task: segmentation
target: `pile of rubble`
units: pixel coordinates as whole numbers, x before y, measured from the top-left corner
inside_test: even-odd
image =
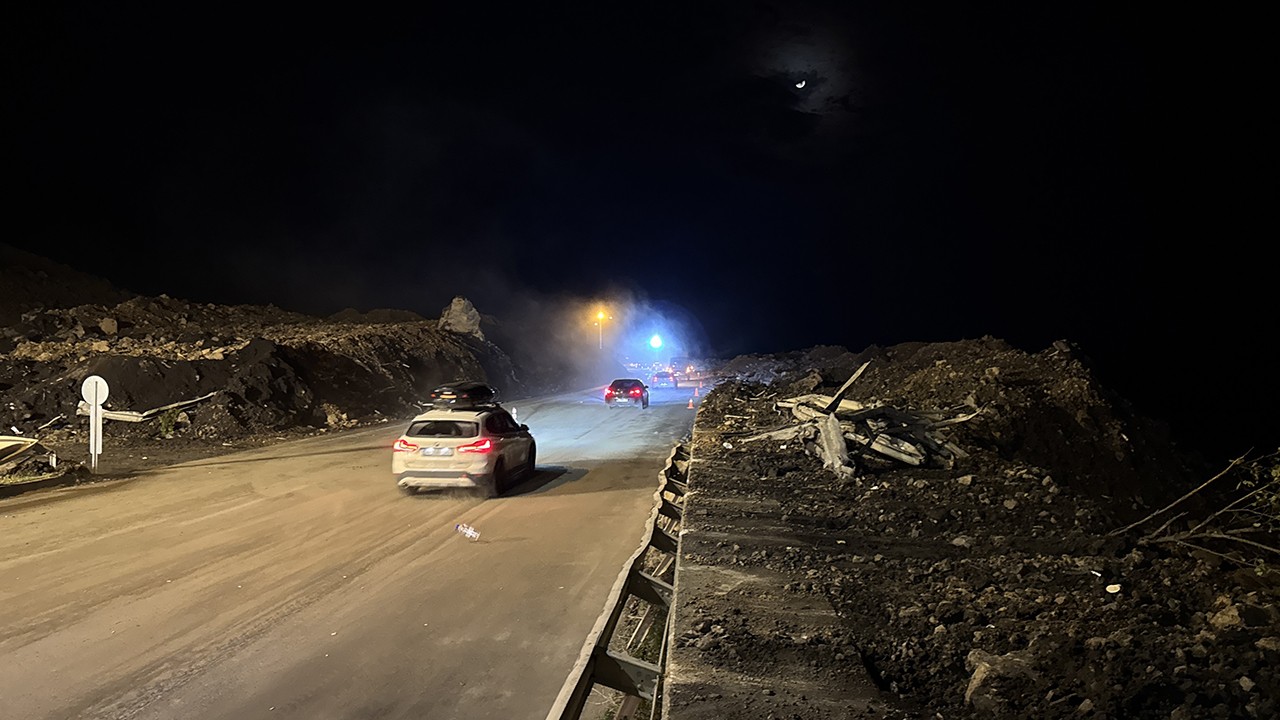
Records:
[[[0,325],[0,435],[33,439],[78,461],[84,455],[85,407],[79,389],[85,378],[96,375],[106,379],[109,389],[105,415],[113,447],[162,440],[175,450],[185,442],[207,445],[286,432],[325,430],[413,414],[437,384],[462,378],[489,381],[509,397],[527,392],[511,359],[479,331],[479,314],[465,298],[456,298],[437,319],[426,319],[405,310],[344,311],[331,318],[318,318],[267,306],[230,306],[191,302],[167,296],[144,297],[92,282],[70,270],[8,249],[14,264],[3,269],[5,323]],[[67,285],[87,288],[85,297],[118,302],[75,304]]]
[[[1125,401],[1097,385],[1083,354],[1064,341],[1032,355],[986,337],[977,340],[848,351],[742,359],[746,378],[728,378],[706,396],[695,423],[689,506],[700,533],[686,534],[684,564],[726,568],[740,578],[737,592],[700,594],[678,610],[676,658],[708,668],[704,678],[736,673],[750,681],[676,698],[685,712],[753,706],[776,717],[827,717],[784,690],[793,685],[836,687],[864,671],[896,705],[845,717],[1084,718],[1264,718],[1280,713],[1274,667],[1280,660],[1280,575],[1273,569],[1279,549],[1280,455],[1261,455],[1215,470],[1171,445],[1163,424],[1137,416]],[[823,598],[844,622],[815,634],[791,608]],[[776,694],[734,693],[778,677],[780,658],[789,658]],[[784,580],[755,585],[742,579],[756,576]]]

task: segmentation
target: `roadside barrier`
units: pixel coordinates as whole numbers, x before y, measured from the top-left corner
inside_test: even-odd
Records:
[[[641,545],[625,564],[606,601],[605,608],[586,640],[578,659],[548,715],[546,720],[579,720],[593,687],[599,685],[621,692],[626,696],[614,716],[615,720],[631,720],[644,700],[651,704],[650,718],[657,717],[667,651],[668,628],[674,587],[662,579],[676,562],[684,498],[687,492],[687,470],[689,455],[686,446],[676,445],[659,477],[659,486],[654,495],[655,504],[646,523]],[[641,619],[624,644],[618,647],[614,637],[626,606],[633,597],[646,603]],[[660,628],[658,660],[655,664],[630,654],[645,644],[658,622],[657,617],[667,618]],[[651,548],[655,553],[648,562],[641,562]]]

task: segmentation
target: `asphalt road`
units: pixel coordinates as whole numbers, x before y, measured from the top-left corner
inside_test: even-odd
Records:
[[[604,407],[596,392],[509,405],[539,442],[539,473],[493,501],[457,490],[404,497],[390,476],[390,445],[404,426],[398,422],[163,468],[129,481],[48,491],[0,501],[0,718],[25,720],[85,718],[192,719],[543,719],[554,702],[626,559],[638,549],[662,468],[672,448],[692,428],[691,389],[655,390],[648,410]],[[456,523],[467,523],[482,533],[476,541],[454,531]]]

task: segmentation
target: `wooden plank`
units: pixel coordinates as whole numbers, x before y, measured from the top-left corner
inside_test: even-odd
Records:
[[[809,394],[774,402],[778,408],[791,408],[802,405],[810,405],[816,410],[821,410],[832,403],[834,397],[818,394]],[[836,412],[855,412],[865,409],[867,405],[852,400],[842,399]]]
[[[886,434],[880,434],[875,437],[871,444],[871,448],[887,456],[892,457],[910,465],[917,466],[921,465],[925,458],[925,454],[913,445],[905,441]]]
[[[828,414],[823,421],[818,424],[820,436],[819,448],[823,457],[824,465],[841,477],[846,477],[853,474],[853,469],[849,467],[849,457],[844,435],[839,423],[834,414]]]
[[[853,441],[865,449],[870,450],[899,461],[915,466],[920,465],[923,460],[923,454],[915,447],[905,443],[910,450],[900,450],[893,445],[903,442],[892,439],[888,441],[882,439],[888,436],[878,435],[874,438],[869,438],[858,433],[846,433],[845,437]]]
[[[866,361],[841,387],[826,406],[822,410],[827,413],[832,413],[841,403],[843,397],[850,387],[863,373],[869,365],[871,361]]]

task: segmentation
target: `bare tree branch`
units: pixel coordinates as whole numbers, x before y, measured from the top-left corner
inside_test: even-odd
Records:
[[[1199,530],[1214,519],[1226,512],[1232,510],[1239,504],[1269,488],[1269,485],[1263,485],[1244,495],[1236,499],[1223,508],[1212,514],[1200,523],[1187,532],[1193,533]]]
[[[1171,517],[1157,529],[1146,535],[1143,539],[1145,541],[1149,541],[1160,535],[1165,530],[1173,523],[1187,514],[1184,511],[1183,513],[1179,513]]]
[[[1167,543],[1188,544],[1186,540],[1197,540],[1214,539],[1228,541],[1254,547],[1280,556],[1280,549],[1244,538],[1222,533],[1202,533],[1195,535],[1181,535],[1155,539],[1151,544],[1163,544]]]
[[[1125,527],[1107,534],[1112,537],[1126,533],[1136,527],[1164,513],[1193,496],[1217,480],[1224,476],[1236,466],[1244,461],[1244,456],[1232,460],[1228,466],[1216,475],[1168,505]]]

